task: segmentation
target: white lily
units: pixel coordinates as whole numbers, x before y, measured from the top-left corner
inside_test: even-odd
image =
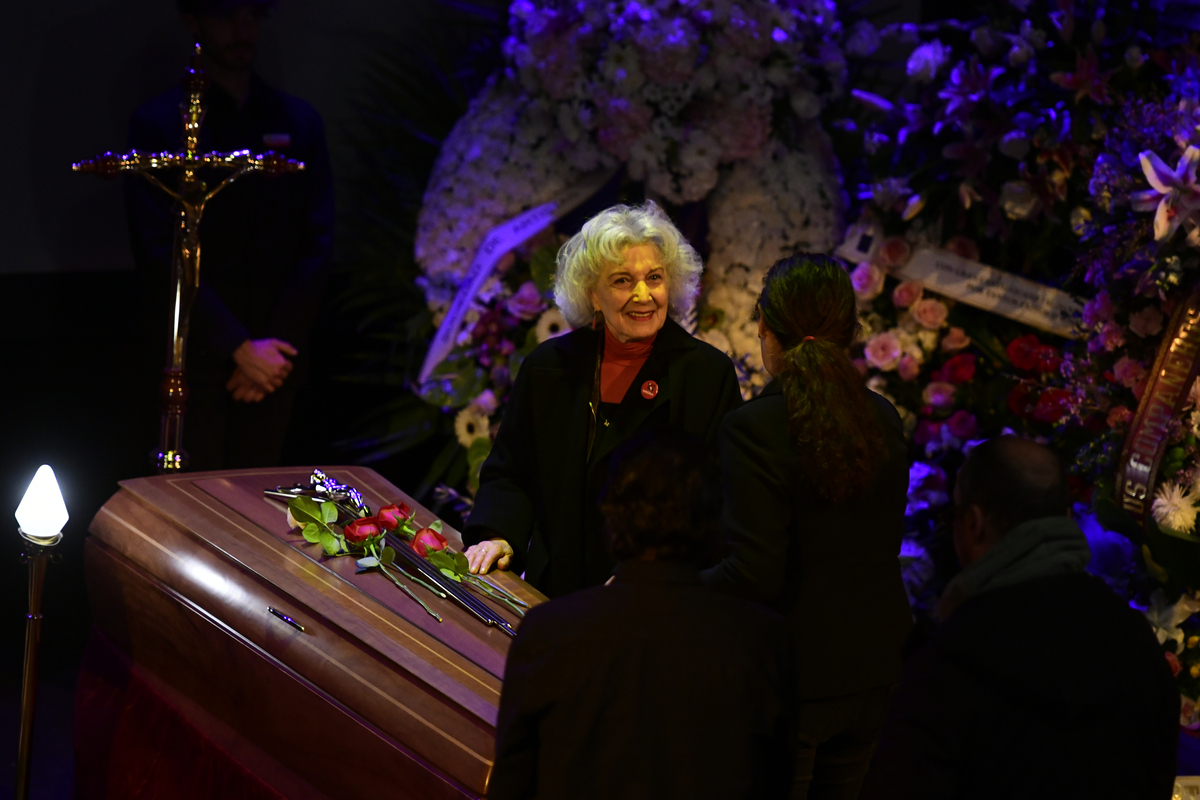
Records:
[[[1147,181],[1152,189],[1132,193],[1130,197],[1132,207],[1138,211],[1155,211],[1154,231],[1156,240],[1167,240],[1191,214],[1200,208],[1200,187],[1196,184],[1197,166],[1200,161],[1200,149],[1189,145],[1181,156],[1174,170],[1170,169],[1157,154],[1148,150],[1139,154],[1139,160]]]
[[[1162,590],[1158,590],[1151,596],[1151,606],[1143,611],[1155,632],[1159,642],[1163,643],[1172,638],[1176,643],[1176,651],[1183,648],[1186,637],[1178,626],[1200,609],[1200,602],[1185,592],[1174,605],[1168,603]]]

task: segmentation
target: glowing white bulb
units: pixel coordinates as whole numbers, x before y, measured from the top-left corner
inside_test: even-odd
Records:
[[[15,515],[21,530],[28,536],[43,539],[51,539],[59,534],[69,518],[63,498],[52,469],[46,464],[39,468],[16,510]]]

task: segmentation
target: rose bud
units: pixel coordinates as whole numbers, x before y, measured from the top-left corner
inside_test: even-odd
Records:
[[[414,551],[424,559],[429,551],[439,551],[444,549],[448,543],[446,539],[439,533],[431,528],[422,528],[415,535],[412,541],[411,546]]]
[[[402,503],[398,505],[395,504],[382,507],[375,516],[383,528],[389,531],[395,531],[403,521],[409,519],[412,515],[412,509],[406,504]]]
[[[347,542],[354,544],[361,544],[374,537],[380,536],[383,531],[380,521],[374,517],[366,517],[355,520],[344,527],[343,534]]]

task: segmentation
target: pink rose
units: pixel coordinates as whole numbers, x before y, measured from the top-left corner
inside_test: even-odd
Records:
[[[1085,328],[1092,329],[1101,323],[1110,319],[1116,310],[1107,292],[1102,291],[1093,298],[1085,303],[1082,312],[1082,322]]]
[[[910,312],[915,320],[924,328],[931,330],[938,330],[945,324],[948,314],[948,307],[940,301],[932,298],[923,298],[912,305]]]
[[[1106,351],[1111,352],[1124,345],[1125,341],[1124,331],[1122,327],[1114,321],[1110,320],[1102,327],[1099,337],[1103,347]]]
[[[978,430],[978,424],[975,416],[968,411],[964,410],[960,410],[952,414],[946,422],[947,427],[952,435],[961,440],[965,440],[970,438],[976,434]]]
[[[919,375],[920,371],[920,364],[911,354],[904,354],[899,361],[897,368],[898,374],[900,378],[906,381],[911,381]]]
[[[908,308],[923,297],[923,285],[917,281],[905,281],[896,286],[892,294],[893,303],[900,308]]]
[[[902,355],[900,340],[893,331],[885,331],[874,336],[868,341],[864,349],[864,356],[868,364],[877,369],[884,371],[896,369]]]
[[[413,511],[405,502],[398,505],[393,504],[382,507],[377,513],[376,517],[382,527],[389,531],[395,531],[401,523],[413,516]]]
[[[908,262],[912,252],[911,246],[903,237],[893,236],[884,241],[877,252],[875,258],[879,265],[885,269],[891,270]]]
[[[545,304],[535,284],[531,281],[525,281],[513,295],[505,300],[505,308],[512,315],[523,320],[529,320],[539,315],[545,309]]]
[[[1163,314],[1153,306],[1148,306],[1140,311],[1130,314],[1128,327],[1131,332],[1140,337],[1156,336],[1163,329]]]
[[[1109,413],[1107,419],[1108,426],[1115,429],[1126,424],[1132,419],[1133,415],[1129,408],[1119,405],[1112,408]]]
[[[862,262],[850,274],[851,280],[856,297],[861,301],[868,301],[873,299],[881,293],[884,285],[885,275],[880,268],[868,262]]]
[[[979,261],[980,255],[979,249],[975,241],[968,237],[963,235],[958,235],[951,238],[944,246],[945,249],[965,259],[973,261]]]
[[[971,340],[960,327],[951,327],[948,334],[943,338],[940,345],[942,352],[949,353],[958,351],[966,348],[971,344]]]
[[[1115,364],[1113,368],[1113,376],[1115,381],[1127,388],[1132,389],[1146,376],[1147,370],[1141,363],[1124,355]]]
[[[923,402],[930,406],[940,409],[946,409],[953,406],[957,388],[951,383],[939,381],[934,381],[927,385],[922,393]]]

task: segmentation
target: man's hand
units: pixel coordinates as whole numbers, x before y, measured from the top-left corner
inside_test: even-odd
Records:
[[[297,350],[287,342],[276,339],[261,339],[244,341],[233,354],[233,359],[238,369],[265,394],[271,392],[280,387],[292,369],[292,364],[286,356],[296,356]]]
[[[506,540],[499,538],[494,538],[469,547],[463,552],[467,559],[471,573],[485,574],[492,569],[493,565],[498,569],[505,570],[509,567],[514,551]]]
[[[225,387],[232,395],[234,400],[238,402],[253,403],[262,401],[266,394],[241,368],[237,366]]]

